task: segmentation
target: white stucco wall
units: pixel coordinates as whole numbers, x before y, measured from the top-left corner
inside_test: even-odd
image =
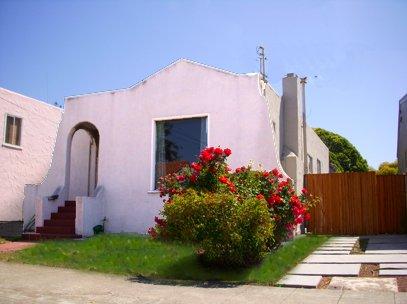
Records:
[[[321,173],[329,173],[329,150],[319,137],[314,131],[311,127],[307,126],[307,152],[313,159],[313,174],[317,173],[317,160],[321,160]]]
[[[105,201],[104,212],[107,219],[106,230],[113,232],[145,232],[153,223],[153,219],[162,207],[162,200],[152,188],[154,160],[155,129],[154,120],[165,118],[180,118],[200,115],[208,117],[208,145],[228,147],[233,151],[229,162],[232,167],[245,165],[252,161],[260,163],[268,170],[279,166],[275,148],[275,143],[266,100],[260,93],[258,75],[240,75],[209,68],[184,60],[180,60],[132,88],[108,92],[85,95],[66,99],[64,116],[58,134],[53,164],[46,180],[40,188],[38,193],[49,196],[57,186],[66,184],[66,160],[68,137],[74,126],[81,122],[90,122],[96,126],[100,135],[98,171],[98,185],[103,186]]]
[[[61,120],[62,113],[61,109],[42,102],[19,94],[2,88],[0,88],[0,134],[1,138],[0,155],[0,221],[17,221],[22,220],[22,205],[24,197],[24,188],[25,184],[36,184],[41,182],[49,169],[56,137],[58,126]],[[4,144],[5,138],[5,124],[6,114],[17,116],[22,118],[21,148],[12,148]],[[31,210],[34,210],[33,205],[31,205]]]

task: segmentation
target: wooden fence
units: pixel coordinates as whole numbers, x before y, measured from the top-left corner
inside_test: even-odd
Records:
[[[407,179],[406,175],[395,175],[383,176],[377,175],[373,172],[365,173],[343,173],[321,174],[309,174],[305,175],[305,185],[310,193],[321,198],[321,202],[311,211],[312,218],[309,224],[309,230],[318,234],[349,235],[360,235],[390,233],[402,233],[406,232],[407,220],[407,206],[406,187]]]

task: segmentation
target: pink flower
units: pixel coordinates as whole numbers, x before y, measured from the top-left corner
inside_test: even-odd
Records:
[[[305,195],[309,194],[308,193],[308,190],[305,188],[302,189],[302,194]]]

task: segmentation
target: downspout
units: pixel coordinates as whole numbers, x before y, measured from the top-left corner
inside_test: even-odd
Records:
[[[308,156],[307,149],[307,132],[306,115],[306,111],[305,92],[305,85],[307,82],[307,77],[300,78],[300,80],[302,87],[302,106],[303,114],[302,112],[303,124],[303,148],[304,168],[304,174],[308,174],[307,154]]]

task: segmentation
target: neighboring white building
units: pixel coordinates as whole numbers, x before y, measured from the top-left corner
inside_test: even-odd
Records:
[[[398,131],[397,155],[399,169],[399,173],[407,173],[407,94],[402,98],[400,99],[399,104],[399,110]]]
[[[233,152],[228,161],[232,168],[250,163],[261,164],[267,169],[278,168],[295,181],[298,190],[302,189],[303,175],[306,170],[316,173],[329,171],[329,151],[310,127],[303,129],[303,83],[296,75],[290,74],[283,79],[283,97],[279,96],[269,85],[261,80],[259,74],[236,74],[187,60],[182,58],[130,88],[75,96],[66,98],[64,115],[58,132],[51,169],[43,183],[27,191],[26,206],[36,206],[36,227],[41,227],[51,214],[61,210],[75,213],[75,233],[79,235],[91,235],[93,226],[100,224],[106,218],[106,231],[111,232],[134,232],[145,233],[162,207],[162,201],[156,188],[156,181],[159,176],[177,169],[186,161],[192,161],[204,146],[230,147]],[[66,200],[75,200],[76,209],[72,206],[62,207]],[[303,163],[308,154],[309,162]],[[54,193],[54,200],[47,199]],[[79,138],[87,138],[86,142]],[[307,145],[303,144],[306,137]]]
[[[25,184],[37,184],[42,182],[50,166],[59,123],[62,117],[62,110],[46,103],[30,98],[8,90],[0,88],[0,135],[2,135],[0,153],[0,235],[13,234],[13,231],[21,231],[23,218],[22,211]]]

